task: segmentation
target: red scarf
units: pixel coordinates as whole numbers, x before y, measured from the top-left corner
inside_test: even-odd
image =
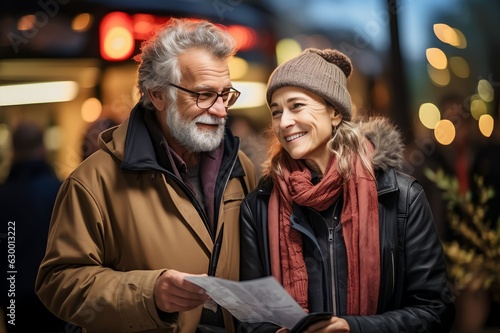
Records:
[[[285,152],[280,160],[283,176],[275,181],[269,204],[269,229],[271,264],[272,273],[302,308],[308,309],[308,277],[303,255],[302,240],[301,234],[290,227],[290,218],[293,202],[303,206],[307,206],[319,211],[323,211],[332,205],[343,194],[343,207],[341,215],[341,223],[347,254],[348,269],[347,290],[347,315],[376,315],[380,281],[380,255],[378,202],[376,184],[372,176],[363,166],[359,158],[354,158],[354,165],[351,176],[347,181],[343,183],[336,169],[336,157],[332,155],[323,179],[316,185],[311,184],[311,174],[303,163],[293,160]]]

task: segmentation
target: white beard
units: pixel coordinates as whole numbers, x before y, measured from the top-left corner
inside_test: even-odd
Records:
[[[193,152],[206,152],[215,150],[220,144],[224,138],[225,122],[225,118],[220,118],[206,114],[203,114],[197,117],[191,122],[184,121],[181,116],[175,105],[167,107],[166,113],[167,123],[172,136],[180,145]],[[199,129],[196,123],[201,123],[214,125],[217,124],[218,126],[217,130],[213,131]]]

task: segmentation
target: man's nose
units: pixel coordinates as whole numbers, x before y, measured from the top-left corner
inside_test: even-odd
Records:
[[[227,116],[227,108],[224,104],[223,98],[220,96],[218,96],[214,104],[208,109],[208,113],[211,114],[220,118],[223,118]]]

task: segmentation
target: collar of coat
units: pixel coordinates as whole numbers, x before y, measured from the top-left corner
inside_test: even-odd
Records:
[[[161,166],[157,159],[154,145],[144,119],[145,112],[151,112],[138,103],[131,112],[130,117],[125,120],[121,125],[107,130],[100,134],[99,139],[99,144],[100,148],[106,151],[119,161],[123,170],[138,171],[144,171],[173,172],[171,170]],[[232,134],[229,128],[226,128],[223,142],[224,146],[223,162],[236,158],[239,148],[239,139]],[[244,171],[238,159],[237,161],[232,176],[244,176]]]

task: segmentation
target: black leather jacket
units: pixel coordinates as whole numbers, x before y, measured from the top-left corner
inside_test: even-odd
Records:
[[[347,316],[345,312],[347,259],[340,226],[335,229],[334,256],[335,277],[328,273],[322,284],[314,285],[314,288],[323,288],[326,300],[323,311],[332,311],[332,295],[336,295],[336,313],[348,322],[351,332],[437,332],[441,333],[450,331],[454,319],[455,311],[450,285],[447,280],[446,265],[441,244],[428,203],[422,188],[415,179],[397,171],[393,168],[377,172],[377,182],[379,209],[381,260],[381,280],[377,315],[369,316]],[[267,229],[267,210],[272,184],[267,180],[262,180],[257,189],[248,195],[241,206],[241,262],[240,279],[247,280],[271,275]],[[295,206],[290,218],[293,227],[301,231],[302,219],[312,216],[305,207]],[[239,324],[253,332],[275,332],[278,327],[269,323],[253,324]],[[325,281],[334,281],[335,293],[330,292],[323,285]],[[314,276],[308,271],[310,280],[321,280],[321,277]],[[304,244],[310,244],[303,233]],[[329,270],[323,266],[324,272]]]

